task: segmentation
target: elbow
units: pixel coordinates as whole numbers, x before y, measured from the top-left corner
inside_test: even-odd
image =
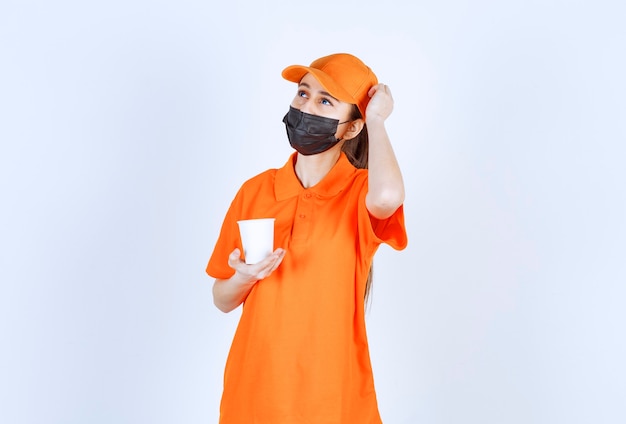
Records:
[[[405,197],[404,189],[388,189],[374,196],[369,193],[366,198],[366,205],[369,212],[375,217],[379,219],[385,219],[390,217],[404,203]]]
[[[228,313],[235,309],[238,305],[235,305],[227,304],[223,302],[219,301],[219,299],[214,296],[213,302],[217,309],[224,313]]]
[[[214,295],[213,300],[213,302],[216,308],[221,311],[221,312],[226,313],[230,312],[230,309],[229,309],[224,305],[220,302],[218,300]]]

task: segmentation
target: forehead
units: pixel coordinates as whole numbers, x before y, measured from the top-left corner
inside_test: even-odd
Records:
[[[299,85],[305,85],[313,89],[325,90],[323,86],[319,81],[313,74],[309,73],[308,73],[304,75],[300,81]]]
[[[315,93],[320,95],[329,97],[340,103],[346,103],[341,101],[328,92],[325,88],[313,74],[307,72],[300,81],[299,88],[304,87]]]

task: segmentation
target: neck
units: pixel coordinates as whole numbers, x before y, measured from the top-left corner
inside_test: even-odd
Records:
[[[335,147],[324,152],[314,155],[306,156],[298,153],[295,168],[295,172],[303,187],[308,188],[312,187],[321,181],[337,162],[340,156],[341,152],[340,148],[336,148]]]

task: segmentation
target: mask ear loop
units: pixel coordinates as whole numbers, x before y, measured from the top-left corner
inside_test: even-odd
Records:
[[[336,125],[341,125],[347,123],[352,122],[352,120],[346,120],[348,121],[341,122]],[[339,138],[338,140],[337,138],[337,143],[343,140],[343,138]]]

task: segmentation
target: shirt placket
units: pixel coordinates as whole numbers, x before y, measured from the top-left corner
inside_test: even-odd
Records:
[[[305,190],[299,195],[297,207],[295,213],[292,237],[292,243],[299,244],[303,244],[308,242],[310,238],[312,228],[313,216],[313,210],[315,197],[314,193],[309,190]]]

